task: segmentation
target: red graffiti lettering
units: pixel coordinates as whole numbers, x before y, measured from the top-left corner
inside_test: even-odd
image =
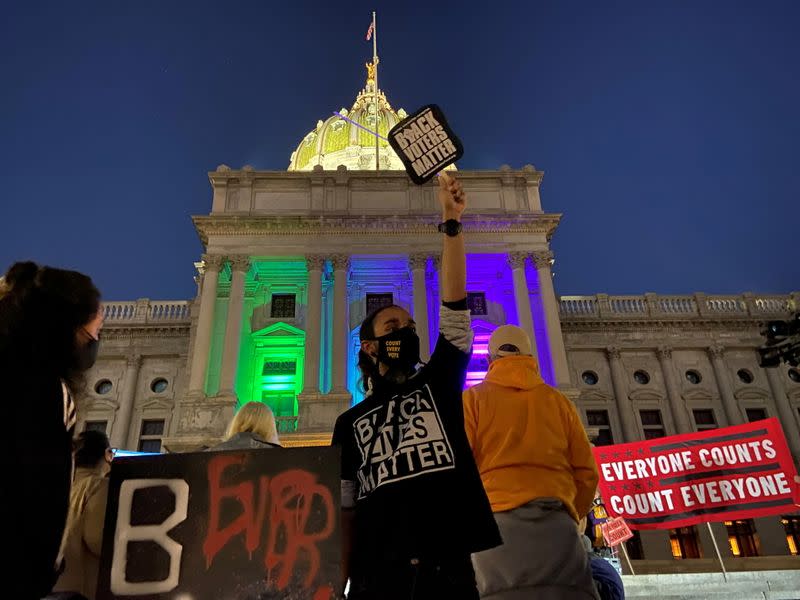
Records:
[[[279,591],[289,586],[297,563],[302,554],[308,564],[307,574],[303,582],[305,589],[311,586],[320,568],[320,554],[316,544],[329,538],[334,529],[334,505],[331,490],[318,482],[314,474],[298,468],[277,474],[271,479],[261,475],[257,481],[245,480],[223,485],[222,478],[226,469],[235,466],[242,467],[246,458],[245,454],[222,454],[209,461],[208,469],[209,491],[209,524],[203,549],[208,569],[217,555],[235,537],[244,535],[244,545],[251,556],[260,547],[266,518],[269,513],[269,524],[265,548],[265,565]],[[225,499],[235,500],[241,507],[241,513],[229,524],[220,530],[221,506]],[[306,531],[313,506],[324,510],[323,527],[318,531]],[[333,594],[329,586],[323,586],[314,593],[314,600],[327,600]],[[256,497],[256,482],[259,486]],[[315,497],[320,500],[314,505]]]
[[[297,469],[284,472],[273,478],[270,489],[272,499],[271,522],[266,563],[268,570],[281,566],[276,585],[283,590],[288,584],[300,551],[304,550],[307,554],[309,562],[309,570],[303,585],[308,588],[319,570],[320,556],[315,542],[329,538],[333,530],[334,524],[332,520],[326,519],[323,529],[317,532],[306,532],[306,527],[311,512],[314,496],[319,496],[330,515],[333,510],[333,499],[330,490],[317,482],[314,475],[305,471]],[[278,552],[280,532],[286,537],[283,552]]]

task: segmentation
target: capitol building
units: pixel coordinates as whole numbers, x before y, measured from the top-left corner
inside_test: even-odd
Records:
[[[147,452],[193,451],[217,443],[237,406],[252,400],[269,404],[277,418],[283,446],[328,445],[336,416],[361,399],[356,362],[359,323],[373,309],[393,302],[411,311],[418,325],[424,361],[429,355],[438,331],[440,233],[435,183],[414,186],[391,148],[354,123],[383,135],[407,115],[379,91],[376,111],[374,80],[369,77],[350,108],[317,123],[293,149],[286,172],[221,165],[209,173],[210,212],[192,218],[206,252],[197,258],[197,296],[187,299],[137,299],[105,303],[106,321],[100,357],[89,374],[78,429],[105,429],[116,447]],[[732,297],[700,293],[691,295],[577,296],[553,288],[551,243],[562,215],[546,211],[539,191],[544,174],[530,166],[458,172],[469,199],[464,221],[467,248],[468,298],[476,338],[467,385],[480,381],[487,369],[487,341],[495,326],[516,323],[530,334],[544,379],[571,398],[596,445],[619,443],[727,426],[770,417],[779,418],[796,461],[800,460],[800,370],[783,365],[774,369],[759,368],[756,349],[761,344],[760,325],[768,319],[787,319],[800,308],[800,292],[778,296],[746,292]],[[800,512],[789,515],[711,524],[729,570],[798,569],[800,545]],[[703,526],[639,533],[627,546],[635,568],[643,572],[719,571],[709,530]]]

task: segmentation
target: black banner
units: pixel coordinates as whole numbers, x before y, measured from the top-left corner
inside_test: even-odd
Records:
[[[115,460],[112,468],[97,596],[99,600],[133,599],[174,600],[329,600],[340,583],[340,539],[339,520],[340,456],[336,447],[211,452],[132,457]]]

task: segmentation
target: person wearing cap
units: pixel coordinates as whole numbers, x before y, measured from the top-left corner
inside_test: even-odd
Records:
[[[504,542],[502,546],[472,555],[480,597],[495,600],[513,600],[532,597],[549,600],[598,599],[586,553],[578,532],[577,523],[592,507],[598,476],[590,444],[575,407],[564,395],[543,381],[532,353],[530,337],[519,327],[507,325],[496,328],[489,341],[489,369],[484,381],[464,392],[465,429],[485,488]]]

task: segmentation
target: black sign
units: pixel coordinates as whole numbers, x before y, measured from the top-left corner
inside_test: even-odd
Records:
[[[403,162],[407,172],[412,180],[419,185],[423,184],[444,168],[460,159],[463,155],[463,146],[448,124],[444,115],[437,105],[432,104],[423,107],[393,127],[388,134],[389,143]]]
[[[296,448],[194,453],[131,457],[113,461],[97,595],[98,600],[134,599],[171,600],[330,600],[341,582],[339,513],[340,459],[337,448]]]

